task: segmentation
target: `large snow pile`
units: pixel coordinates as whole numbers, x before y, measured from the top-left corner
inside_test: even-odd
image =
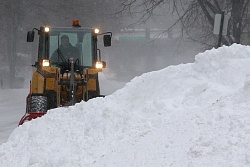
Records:
[[[177,167],[230,167],[239,167],[250,166],[250,47],[235,44],[229,47],[222,47],[218,49],[213,49],[197,55],[194,63],[171,66],[161,70],[144,74],[135,78],[123,88],[104,98],[93,99],[68,108],[60,108],[49,111],[47,115],[16,128],[9,138],[7,143],[2,144],[0,148],[0,164],[4,167],[87,167],[93,166],[98,167],[154,167],[166,166]]]

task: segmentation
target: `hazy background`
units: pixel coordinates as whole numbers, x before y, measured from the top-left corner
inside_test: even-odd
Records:
[[[138,1],[128,8],[127,3],[132,1],[122,0],[118,2],[114,0],[74,0],[70,1],[62,0],[46,0],[42,1],[34,0],[19,1],[9,0],[3,0],[0,6],[1,22],[0,33],[1,37],[0,62],[0,89],[28,87],[34,69],[30,66],[35,63],[37,58],[38,36],[35,36],[35,43],[27,43],[26,38],[27,32],[33,29],[45,25],[62,27],[66,26],[71,27],[73,19],[79,19],[81,27],[96,27],[100,28],[101,32],[109,31],[113,31],[112,46],[108,48],[104,48],[100,42],[99,46],[102,54],[102,59],[107,62],[107,67],[101,75],[101,79],[109,80],[110,82],[125,83],[129,81],[136,76],[149,71],[158,70],[168,66],[183,63],[193,62],[196,54],[214,46],[207,45],[190,38],[190,34],[186,34],[183,30],[183,23],[177,21],[181,14],[185,12],[184,8],[188,8],[191,1],[186,1],[179,4],[170,4],[177,1],[165,0],[166,4],[155,7],[152,13],[145,14],[145,9],[149,9],[150,4],[139,5],[144,0]],[[172,5],[178,5],[183,8],[176,12]],[[192,31],[191,35],[199,32],[197,31]],[[109,94],[113,91],[103,91]]]

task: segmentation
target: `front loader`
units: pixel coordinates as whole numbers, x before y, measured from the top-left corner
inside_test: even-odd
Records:
[[[30,91],[27,97],[26,104],[26,110],[25,114],[20,120],[19,125],[21,125],[25,122],[42,116],[46,114],[47,110],[63,106],[69,106],[82,101],[86,101],[92,98],[103,96],[100,93],[98,74],[106,66],[105,62],[101,60],[101,53],[97,46],[97,40],[99,35],[103,35],[103,43],[105,47],[111,46],[111,41],[112,33],[108,32],[99,34],[99,30],[91,28],[84,28],[80,26],[78,20],[73,20],[73,27],[49,27],[43,26],[38,29],[35,28],[27,33],[27,42],[34,42],[35,30],[38,32],[39,38],[38,56],[37,61],[33,66],[37,69],[33,74],[30,84]],[[70,44],[72,47],[76,48],[79,55],[77,58],[73,57],[73,52],[71,57],[70,53],[66,56],[59,52],[62,43],[60,40],[64,35],[68,36]],[[52,59],[52,56],[56,56],[56,59]]]

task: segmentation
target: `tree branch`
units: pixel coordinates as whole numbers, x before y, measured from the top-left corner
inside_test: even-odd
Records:
[[[210,15],[203,2],[203,0],[197,0],[197,1],[202,9],[206,17],[211,25],[215,24],[214,23],[214,20],[211,15]]]

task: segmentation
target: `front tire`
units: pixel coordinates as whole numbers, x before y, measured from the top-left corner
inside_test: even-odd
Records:
[[[43,112],[47,112],[48,108],[48,106],[47,97],[42,94],[33,94],[31,95],[30,106],[30,112],[39,112],[37,113]]]

